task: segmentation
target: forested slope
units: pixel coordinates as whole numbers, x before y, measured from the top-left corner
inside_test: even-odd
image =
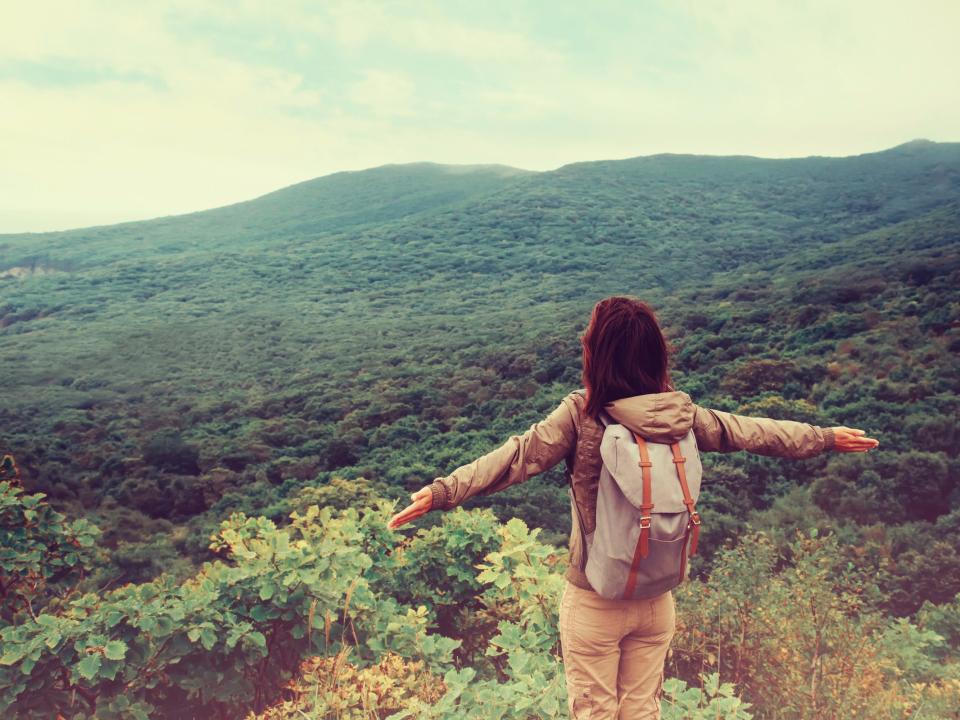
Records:
[[[161,572],[184,579],[210,558],[209,535],[235,510],[280,521],[312,504],[359,508],[406,494],[530,426],[579,384],[579,337],[594,301],[611,293],[633,293],[653,302],[674,346],[675,383],[702,405],[751,414],[862,427],[882,442],[869,456],[823,456],[795,463],[740,454],[708,457],[703,498],[706,537],[694,572],[708,584],[717,553],[755,530],[790,558],[795,529],[833,537],[829,564],[840,571],[849,564],[875,585],[877,618],[912,617],[925,602],[949,604],[960,590],[960,466],[957,437],[960,331],[960,144],[914,143],[861,157],[772,160],[669,155],[571,165],[543,174],[498,167],[393,166],[320,178],[235,206],[174,218],[42,235],[0,236],[0,449],[16,455],[28,490],[46,492],[54,508],[103,527],[103,555],[91,563],[80,587],[93,589],[149,580]],[[540,538],[564,548],[570,512],[559,468],[503,493],[469,503],[544,529]],[[432,627],[456,635],[464,626],[441,608]],[[674,668],[685,681],[697,682],[692,663]],[[442,519],[431,514],[419,524],[429,528]]]

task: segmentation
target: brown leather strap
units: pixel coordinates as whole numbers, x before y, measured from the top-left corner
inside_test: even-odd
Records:
[[[652,464],[650,460],[646,441],[637,434],[633,433],[634,438],[638,446],[640,457],[639,465],[642,473],[642,496],[640,526],[640,534],[632,561],[623,597],[628,600],[632,597],[637,581],[637,573],[640,561],[648,556],[650,527],[652,520],[650,513],[654,506],[652,502],[652,483],[651,470]]]
[[[652,519],[651,512],[654,507],[652,500],[652,474],[651,470],[652,464],[649,457],[648,448],[645,439],[634,433],[635,440],[637,441],[640,457],[639,465],[642,473],[642,502],[640,506],[641,514],[640,523],[641,531],[640,535],[641,557],[645,558],[648,554],[648,541]]]
[[[690,536],[689,555],[693,556],[696,552],[699,534],[699,529],[701,521],[690,492],[685,472],[685,459],[681,454],[679,443],[672,443],[671,447],[680,485],[683,495],[683,501],[688,510],[690,518],[688,526],[688,532]],[[682,568],[681,577],[683,572]]]

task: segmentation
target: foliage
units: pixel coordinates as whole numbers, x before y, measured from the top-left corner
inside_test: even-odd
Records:
[[[708,580],[691,582],[677,591],[679,632],[673,646],[672,666],[679,675],[713,672],[745,689],[745,695],[763,716],[804,719],[840,717],[869,720],[902,717],[934,702],[950,707],[937,697],[955,697],[952,681],[960,671],[956,656],[944,664],[944,639],[932,630],[923,630],[905,619],[890,620],[879,611],[881,596],[868,570],[844,561],[835,535],[821,536],[815,529],[808,535],[799,534],[783,555],[766,535],[758,533],[744,537],[739,546],[720,552]]]
[[[0,623],[9,623],[34,615],[47,602],[68,596],[83,574],[84,566],[92,560],[99,529],[83,518],[67,522],[65,516],[51,508],[41,493],[28,494],[12,480],[1,480],[0,485]]]
[[[444,695],[447,689],[442,680],[431,674],[422,660],[409,660],[389,651],[375,664],[360,668],[349,662],[345,653],[329,657],[311,657],[303,662],[296,677],[284,689],[293,699],[280,702],[257,717],[261,720],[285,720],[291,717],[334,717],[344,720],[378,720],[416,702],[432,705]]]
[[[145,462],[162,470],[170,470],[182,472],[188,474],[198,474],[199,450],[185,442],[178,432],[167,430],[153,435],[143,448],[143,457]]]
[[[221,524],[210,545],[221,555],[183,583],[167,576],[101,593],[48,599],[34,617],[22,614],[0,626],[0,709],[18,718],[233,717],[253,712],[271,720],[299,717],[485,719],[566,717],[566,692],[557,627],[566,556],[517,519],[500,525],[487,510],[443,513],[438,527],[403,537],[385,529],[393,504],[379,501],[374,508],[333,510],[311,506],[280,528],[271,520],[237,514]],[[664,717],[793,718],[895,718],[923,709],[931,717],[948,717],[960,696],[954,606],[926,606],[916,621],[886,618],[879,609],[880,594],[869,570],[843,560],[836,536],[811,532],[780,548],[762,532],[743,536],[740,543],[718,552],[709,577],[689,582],[677,591],[679,623],[663,697]],[[420,590],[406,592],[426,600],[415,607],[396,600],[430,558],[458,569],[455,573],[419,575]],[[440,633],[438,608],[458,593],[477,597]],[[35,510],[29,495],[13,493],[7,507]],[[468,546],[489,543],[479,562]],[[466,639],[471,649],[456,659],[454,653]]]
[[[946,646],[939,654],[941,659],[945,659],[949,653],[955,654],[960,651],[960,593],[951,602],[939,606],[926,601],[917,614],[918,622],[921,628],[932,630],[946,641]]]
[[[480,590],[475,571],[476,564],[499,544],[500,524],[493,513],[488,510],[466,511],[462,506],[440,515],[441,523],[429,529],[418,528],[405,549],[403,558],[404,572],[400,577],[399,586],[409,588],[412,595],[428,599],[435,604],[458,604],[466,602]]]
[[[270,520],[236,515],[223,523],[211,546],[226,558],[205,564],[198,574],[181,585],[163,577],[147,584],[126,586],[102,595],[86,594],[0,631],[5,654],[0,659],[0,709],[25,717],[47,718],[57,713],[67,717],[171,716],[188,708],[192,714],[226,718],[271,701],[305,655],[322,650],[336,652],[353,645],[368,663],[385,644],[405,657],[424,659],[443,669],[457,643],[441,637],[425,636],[424,612],[400,606],[391,598],[374,595],[366,574],[373,562],[363,547],[377,538],[363,533],[365,520],[351,508],[335,519],[331,510],[312,507],[303,515],[293,514],[289,525],[279,530]],[[376,515],[382,525],[385,510]]]
[[[674,678],[665,680],[663,687],[664,696],[661,702],[662,720],[750,720],[754,716],[747,711],[750,706],[735,695],[732,683],[721,683],[719,673],[713,673],[708,676],[701,675],[702,688],[688,688],[685,681]]]
[[[538,529],[530,531],[522,521],[515,519],[500,528],[501,548],[486,555],[486,562],[478,564],[477,580],[487,586],[482,596],[483,607],[478,613],[496,622],[496,633],[489,639],[484,658],[474,666],[448,671],[443,678],[447,691],[439,701],[431,705],[416,701],[390,719],[417,718],[444,720],[467,717],[485,720],[516,718],[566,718],[566,688],[560,657],[558,626],[558,606],[563,584],[562,576],[556,571],[562,561],[556,550],[537,541]]]

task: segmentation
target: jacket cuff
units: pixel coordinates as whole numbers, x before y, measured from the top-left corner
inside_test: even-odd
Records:
[[[449,509],[449,496],[447,488],[439,479],[435,479],[429,486],[432,494],[432,499],[431,510],[445,510]]]
[[[835,433],[832,427],[827,427],[822,429],[824,440],[824,451],[832,449],[835,445]]]

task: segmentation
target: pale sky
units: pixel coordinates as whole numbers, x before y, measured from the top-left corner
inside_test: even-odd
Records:
[[[60,229],[189,212],[240,201],[316,176],[400,162],[499,163],[542,171],[573,162],[672,152],[786,157],[874,152],[919,137],[940,141],[960,141],[960,0],[730,0],[479,2],[296,1],[0,0],[0,233]]]

